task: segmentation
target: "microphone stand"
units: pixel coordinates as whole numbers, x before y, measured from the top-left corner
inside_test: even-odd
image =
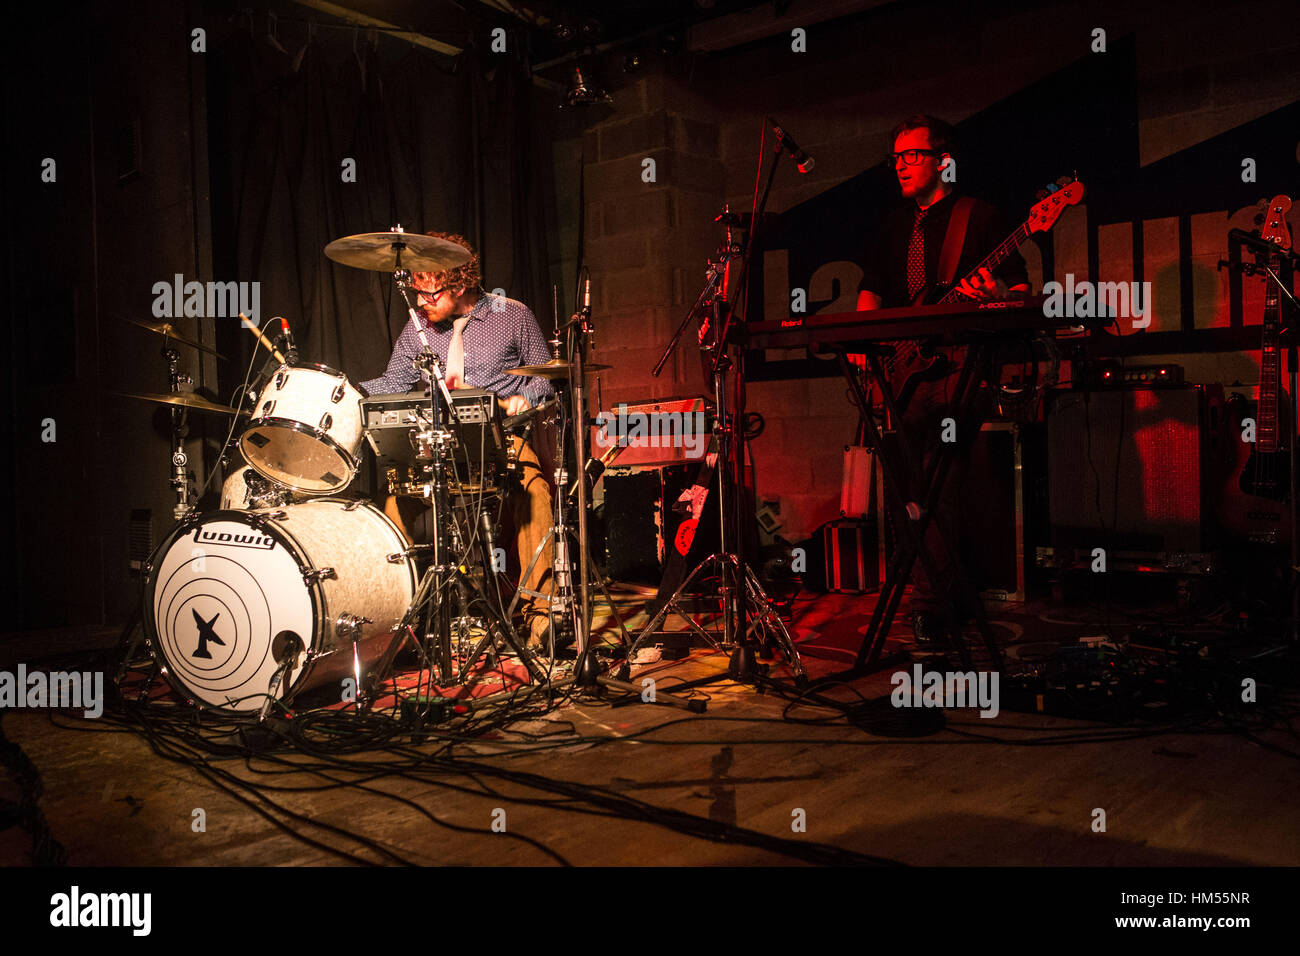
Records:
[[[761,651],[771,645],[781,646],[800,686],[808,678],[792,638],[745,556],[746,505],[745,482],[745,382],[742,350],[737,348],[734,360],[729,352],[736,315],[728,299],[731,263],[736,253],[728,225],[726,246],[717,262],[710,262],[706,285],[651,373],[658,377],[692,316],[707,302],[711,302],[713,343],[700,345],[713,356],[708,368],[715,400],[714,431],[718,441],[719,549],[692,571],[638,636],[629,652],[630,659],[673,610],[686,619],[692,630],[717,648],[718,644],[679,605],[680,596],[707,568],[718,567],[722,616],[722,646],[732,649],[729,676],[741,681],[767,679],[755,661],[755,642]],[[755,244],[755,239],[781,157],[784,139],[778,137],[773,161],[749,231],[736,288],[743,291]],[[732,408],[727,407],[727,371],[734,369]],[[756,629],[763,637],[753,643],[749,636]]]

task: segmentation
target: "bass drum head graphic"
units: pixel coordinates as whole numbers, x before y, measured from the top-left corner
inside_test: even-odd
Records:
[[[414,595],[416,577],[407,539],[383,513],[370,502],[318,498],[272,511],[222,511],[186,519],[171,533],[151,558],[145,580],[145,627],[150,647],[173,687],[192,703],[227,713],[257,713],[267,701],[274,676],[286,661],[291,665],[273,695],[287,701],[302,691],[355,677],[382,656]]]
[[[298,676],[310,648],[317,617],[313,593],[305,582],[293,540],[269,521],[256,528],[242,514],[219,512],[183,523],[160,549],[146,581],[145,605],[150,643],[174,686],[197,703],[222,710],[244,712],[260,710],[290,634],[299,638],[299,655],[276,697],[282,696]]]

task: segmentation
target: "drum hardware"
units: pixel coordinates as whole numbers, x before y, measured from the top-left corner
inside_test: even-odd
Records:
[[[555,409],[560,417],[553,480],[555,521],[535,550],[527,567],[521,572],[521,581],[527,581],[547,545],[554,547],[552,570],[554,585],[551,596],[521,589],[510,603],[511,614],[523,595],[551,598],[550,614],[553,636],[562,629],[573,634],[578,649],[573,680],[582,687],[604,686],[636,694],[635,686],[600,673],[599,661],[590,641],[590,612],[589,585],[592,573],[610,609],[615,607],[598,567],[589,553],[587,525],[588,504],[586,483],[579,481],[576,530],[570,526],[568,496],[563,493],[569,483],[565,439],[575,421],[575,460],[586,461],[586,403],[583,383],[586,372],[604,368],[584,364],[583,357],[592,330],[589,305],[582,306],[564,327],[573,361],[562,360],[558,315],[554,337],[550,341],[553,359],[544,365],[526,366],[522,369],[544,370],[540,377],[551,379],[556,387]],[[616,612],[624,649],[631,639]],[[515,369],[510,374],[530,374],[534,372]],[[541,406],[533,412],[532,422],[536,422]],[[576,531],[576,553],[570,555]],[[575,588],[574,563],[578,571]],[[674,699],[664,703],[679,703]]]
[[[426,651],[412,629],[418,620],[424,620],[423,633],[444,684],[454,679],[451,643],[453,620],[449,601],[441,598],[453,588],[476,592],[489,616],[481,648],[498,641],[514,650],[535,682],[546,679],[538,664],[519,642],[511,625],[467,571],[472,559],[452,517],[450,497],[461,492],[452,454],[458,449],[466,450],[467,461],[473,459],[472,449],[477,448],[486,463],[488,442],[495,444],[493,459],[505,460],[505,449],[500,447],[499,414],[494,394],[485,403],[483,390],[457,390],[470,393],[459,406],[446,384],[442,363],[429,347],[401,276],[394,277],[426,345],[414,364],[431,382],[427,396],[420,392],[418,404],[393,395],[365,402],[367,420],[374,422],[377,416],[392,432],[375,436],[371,446],[395,464],[421,468],[429,480],[420,484],[424,499],[432,506],[431,560],[387,650],[371,677],[371,692],[388,675],[395,657],[409,637],[413,638],[423,659]],[[483,550],[487,542],[480,540],[479,556],[486,568],[492,567],[492,554]],[[461,681],[477,656],[474,652],[460,670]]]
[[[261,512],[250,515],[248,522],[255,530],[264,531],[268,525],[276,521],[282,520],[287,516],[288,512],[284,510],[277,510],[268,512]]]
[[[322,567],[324,568],[304,570],[302,573],[304,583],[309,585],[313,584],[322,579],[337,579],[337,574],[334,568],[330,567]]]
[[[369,703],[364,698],[364,690],[362,682],[362,666],[359,649],[364,624],[375,623],[369,618],[348,613],[343,613],[336,620],[336,635],[352,643],[354,686],[356,690],[355,707],[358,714]]]
[[[221,510],[243,510],[262,511],[294,504],[306,498],[275,482],[265,478],[254,470],[239,456],[241,465],[233,470],[223,484],[219,504]],[[223,467],[228,467],[229,456],[222,456]]]

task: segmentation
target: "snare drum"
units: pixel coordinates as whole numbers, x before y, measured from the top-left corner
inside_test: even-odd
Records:
[[[283,365],[259,397],[251,420],[240,438],[240,451],[258,473],[295,491],[317,495],[340,491],[350,483],[357,470],[357,459],[363,439],[361,395],[342,372],[320,365]]]
[[[194,516],[180,523],[152,556],[146,570],[144,600],[146,634],[150,648],[172,686],[192,704],[228,713],[245,714],[261,709],[280,664],[294,658],[274,696],[287,702],[304,690],[347,678],[379,658],[413,598],[416,576],[406,539],[387,517],[370,503],[324,498],[272,511],[223,511]]]

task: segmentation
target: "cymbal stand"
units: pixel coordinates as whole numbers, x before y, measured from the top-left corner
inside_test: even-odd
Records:
[[[185,424],[183,407],[171,406],[171,471],[170,485],[176,496],[176,503],[173,509],[173,516],[178,522],[194,511],[195,505],[192,484],[195,475],[188,469],[189,459],[184,447],[184,439],[188,430]],[[191,384],[192,378],[179,371],[179,352],[165,343],[161,353],[168,363],[169,392],[180,393],[182,384]]]
[[[578,645],[578,662],[586,680],[591,678],[595,664],[595,653],[586,653],[590,643],[590,600],[582,611],[580,595],[586,575],[580,573],[578,589],[574,588],[573,573],[575,560],[584,564],[587,571],[594,579],[619,624],[624,649],[630,645],[631,639],[621,619],[599,568],[583,543],[586,539],[586,508],[583,501],[588,492],[587,483],[579,478],[574,484],[579,513],[577,531],[570,527],[568,494],[563,492],[570,480],[566,467],[567,455],[565,440],[572,419],[565,401],[567,389],[560,383],[557,411],[560,417],[558,432],[554,478],[556,493],[553,512],[554,522],[536,548],[527,567],[521,572],[521,582],[526,582],[548,545],[553,545],[553,595],[527,591],[521,587],[511,602],[507,615],[512,615],[522,596],[551,599],[550,612],[553,634],[560,626],[571,628]],[[559,354],[559,338],[552,341],[554,353]],[[575,460],[583,460],[581,452]]]
[[[187,432],[184,407],[172,405],[170,409],[170,450],[171,475],[168,483],[177,496],[172,515],[178,523],[196,509],[196,496],[192,485],[195,475],[188,469],[189,459],[183,445]],[[119,637],[118,647],[119,657],[114,674],[116,683],[120,685],[125,676],[126,669],[144,636],[142,624],[142,593],[137,598]],[[168,340],[165,336],[161,355],[168,363],[168,391],[173,394],[181,392],[181,386],[191,384],[193,379],[179,370],[179,352],[168,345]]]

